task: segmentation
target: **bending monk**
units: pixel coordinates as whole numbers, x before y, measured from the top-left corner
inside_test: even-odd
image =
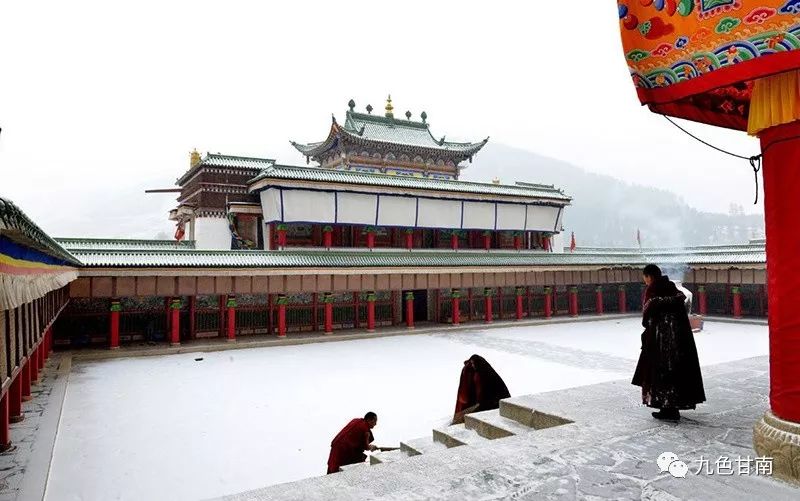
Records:
[[[378,448],[372,444],[374,439],[371,429],[377,425],[377,415],[373,412],[369,412],[362,418],[356,418],[352,420],[336,435],[331,444],[331,449],[328,461],[328,474],[339,472],[341,466],[359,463],[366,460],[365,450],[373,451]]]
[[[463,423],[464,415],[472,412],[489,410],[499,408],[499,401],[504,398],[509,398],[510,394],[503,380],[485,359],[477,355],[472,355],[464,364],[461,374],[453,424]]]

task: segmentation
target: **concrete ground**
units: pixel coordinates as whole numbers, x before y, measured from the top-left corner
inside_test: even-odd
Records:
[[[649,410],[641,406],[637,393],[627,380],[616,381],[516,398],[516,403],[571,419],[573,423],[510,437],[405,458],[392,463],[351,469],[342,473],[259,489],[223,498],[228,501],[307,500],[459,500],[520,499],[749,500],[800,500],[800,489],[755,472],[755,455],[752,448],[752,426],[768,407],[768,357],[757,357],[704,368],[704,376],[708,401],[695,411],[686,411],[679,423],[663,423],[651,418]],[[657,459],[664,452],[672,452],[689,467],[685,478],[676,477],[658,468]],[[743,464],[751,464],[749,475]]]

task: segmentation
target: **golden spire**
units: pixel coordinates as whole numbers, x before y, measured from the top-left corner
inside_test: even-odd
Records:
[[[199,152],[195,149],[194,148],[190,155],[190,168],[195,166],[200,163],[201,159],[201,156]]]
[[[392,104],[391,95],[388,95],[386,104],[385,109],[385,116],[389,118],[393,118],[393,108]]]

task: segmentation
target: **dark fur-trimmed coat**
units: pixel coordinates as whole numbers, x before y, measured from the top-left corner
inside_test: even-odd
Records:
[[[685,306],[686,297],[665,275],[651,283],[646,290],[643,309],[642,324],[645,330],[642,334],[642,348],[632,383],[642,388],[643,403],[649,407],[660,408],[694,409],[697,404],[705,401],[705,397],[701,372],[694,337]]]

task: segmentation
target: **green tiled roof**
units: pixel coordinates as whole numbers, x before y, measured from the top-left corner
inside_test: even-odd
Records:
[[[275,163],[275,159],[236,156],[232,155],[206,153],[199,163],[193,166],[177,180],[176,184],[182,184],[201,167],[210,167],[229,168],[250,169],[256,171],[266,168]]]
[[[398,145],[440,152],[451,152],[461,158],[468,158],[477,153],[488,141],[488,137],[481,142],[455,142],[447,141],[444,137],[437,139],[431,134],[428,123],[347,111],[345,123],[340,126],[334,118],[328,138],[324,141],[314,143],[302,144],[292,142],[293,146],[306,156],[311,157],[321,154],[333,147],[341,136],[353,143],[375,142]]]
[[[417,252],[399,251],[307,251],[297,250],[275,251],[214,251],[192,250],[75,250],[76,255],[88,267],[163,267],[298,268],[445,267],[512,267],[569,266],[640,267],[652,262],[662,265],[724,265],[765,264],[765,251],[756,249],[736,252],[688,251],[677,252],[667,251],[648,253],[595,253],[579,252],[562,254],[539,252],[529,252],[421,251]]]
[[[555,187],[546,185],[521,184],[517,185],[505,185],[449,180],[430,179],[380,174],[327,169],[316,167],[303,167],[274,164],[266,168],[249,183],[252,184],[265,179],[280,179],[376,186],[404,189],[405,188],[473,194],[479,194],[542,198],[560,202],[561,205],[569,203],[571,198]]]
[[[95,251],[102,250],[126,251],[135,250],[165,251],[168,250],[195,250],[195,245],[194,241],[157,240],[135,239],[113,239],[91,238],[64,238],[56,237],[55,240],[65,248],[70,251],[78,251],[91,250]]]
[[[11,201],[0,197],[0,233],[24,245],[29,246],[47,254],[62,260],[71,265],[80,265],[79,261],[70,253],[32,221],[28,216]]]

